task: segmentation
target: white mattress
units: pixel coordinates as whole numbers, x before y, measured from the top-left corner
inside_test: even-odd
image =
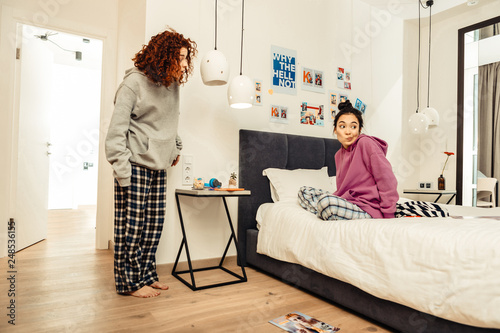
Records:
[[[326,275],[351,284],[377,297],[405,305],[425,313],[472,326],[500,328],[500,208],[489,209],[454,206],[446,206],[451,214],[462,218],[411,218],[338,221],[323,221],[300,207],[298,203],[285,202],[264,204],[260,207],[257,216],[260,229],[258,239],[257,252],[282,261],[297,263]],[[485,215],[498,216],[489,218]]]

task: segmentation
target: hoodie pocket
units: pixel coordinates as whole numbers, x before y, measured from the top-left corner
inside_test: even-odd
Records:
[[[172,152],[175,148],[175,140],[164,140],[154,139],[148,138],[148,148],[145,153],[141,153],[137,155],[138,158],[137,163],[141,164],[156,170],[162,170],[166,169],[171,164],[170,159],[173,152]]]

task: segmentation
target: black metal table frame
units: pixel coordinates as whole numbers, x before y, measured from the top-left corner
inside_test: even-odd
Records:
[[[236,248],[238,262],[241,262],[237,241],[233,225],[225,198],[227,196],[240,196],[237,194],[233,194],[229,195],[225,193],[205,195],[196,193],[191,194],[175,192],[175,195],[183,237],[172,271],[172,275],[194,291],[228,285],[239,283],[247,281],[247,278],[244,266],[240,266],[242,271],[242,276],[222,266],[232,241],[234,241]],[[230,237],[223,254],[220,260],[219,264],[220,265],[193,269],[186,234],[184,223],[182,215],[179,197],[181,195],[195,197],[207,197],[222,198],[231,231]],[[195,280],[194,273],[197,272],[210,270],[219,269],[237,278],[236,280],[224,282],[201,286],[197,286]],[[176,271],[179,260],[184,246],[185,248],[189,270]],[[190,273],[191,283],[184,279],[180,274],[185,274]]]
[[[426,192],[410,191],[412,190],[406,190],[402,193],[408,194],[433,195],[437,195],[439,196],[435,199],[434,203],[437,203],[442,196],[443,194],[450,195],[452,195],[451,196],[447,202],[445,203],[448,204],[455,198],[456,194],[456,192],[454,193],[442,193],[430,191]]]

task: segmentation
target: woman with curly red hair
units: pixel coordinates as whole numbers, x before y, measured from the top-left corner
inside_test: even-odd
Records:
[[[118,88],[115,97],[115,106],[105,143],[106,156],[113,168],[115,180],[114,273],[117,293],[141,297],[154,297],[160,294],[159,290],[169,289],[166,285],[159,282],[156,270],[156,252],[163,227],[166,204],[166,168],[178,164],[182,142],[178,135],[179,105],[179,86],[186,82],[193,69],[192,59],[196,54],[196,43],[173,30],[169,29],[153,37],[133,58],[135,67],[126,71],[124,79]]]

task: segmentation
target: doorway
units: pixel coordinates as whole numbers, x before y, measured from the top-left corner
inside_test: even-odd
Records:
[[[18,183],[17,211],[21,213],[19,233],[19,250],[46,238],[47,209],[75,209],[81,206],[97,205],[97,185],[99,126],[103,42],[99,40],[52,30],[21,24],[19,29],[22,41],[20,49],[21,66],[20,75],[19,130]],[[30,157],[36,155],[41,157],[34,163]]]

